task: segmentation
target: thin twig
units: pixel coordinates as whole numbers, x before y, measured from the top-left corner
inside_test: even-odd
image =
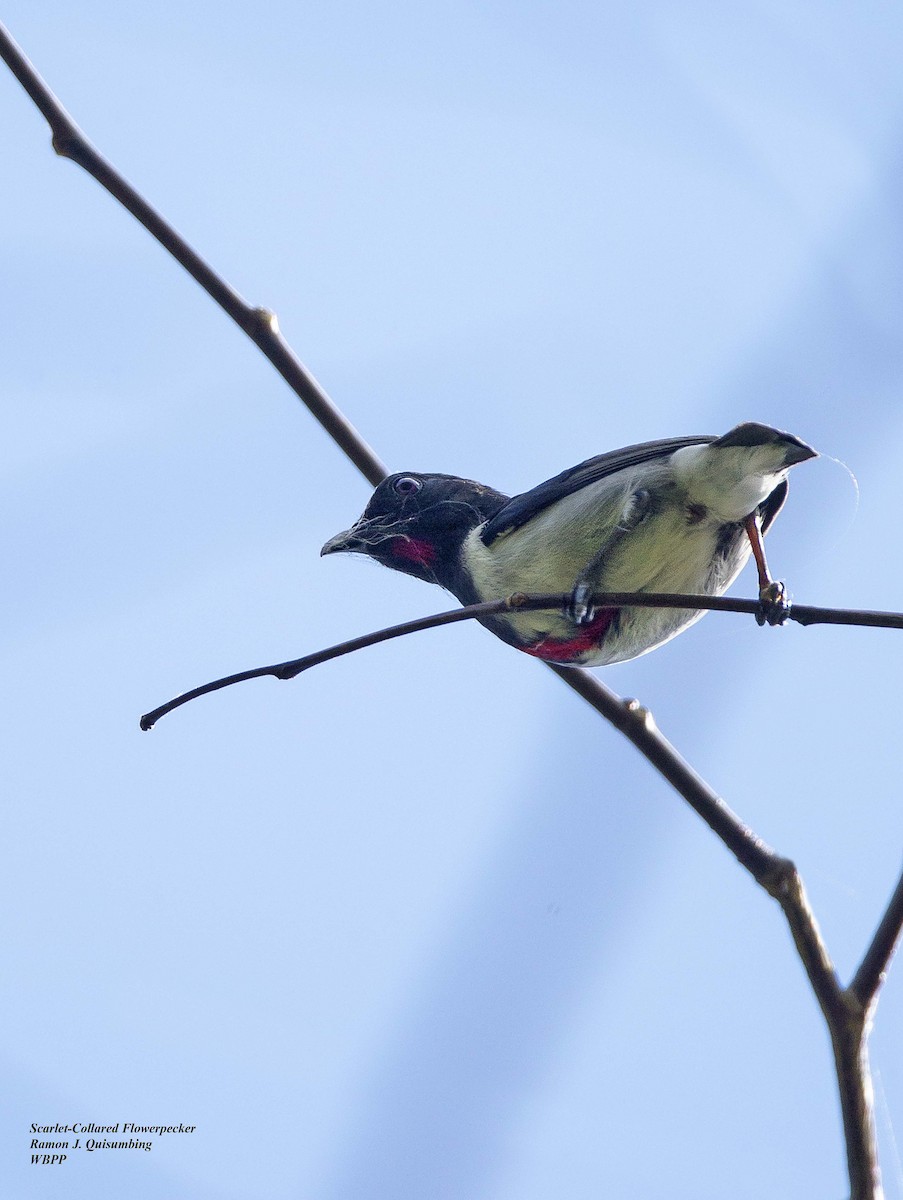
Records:
[[[513,610],[521,612],[564,609],[571,596],[561,593],[528,595],[517,593],[502,600],[483,602],[416,619],[360,636],[292,660],[239,672],[196,687],[140,717],[140,729],[147,731],[163,716],[194,699],[240,682],[271,675],[280,680],[290,679],[314,666],[388,640],[470,619],[481,619]],[[595,608],[632,606],[636,607],[706,609],[757,615],[762,607],[758,601],[690,594],[605,592],[594,594],[591,602]],[[876,625],[903,629],[903,614],[867,612],[793,605],[785,616],[806,626],[821,623]]]
[[[902,874],[871,943],[850,985],[850,989],[863,1009],[867,1011],[873,1003],[887,971],[903,930],[903,876]]]
[[[52,145],[56,153],[75,162],[89,173],[141,223],[255,343],[352,462],[375,487],[388,472],[385,466],[288,346],[280,334],[276,315],[268,309],[249,305],[112,166],[91,143],[50,90],[4,27],[0,24],[0,55],[47,120],[52,134]]]
[[[828,1024],[834,1048],[849,1162],[852,1200],[879,1200],[881,1189],[875,1148],[866,1047],[866,1013],[872,1010],[903,921],[903,885],[901,881],[850,989],[840,988],[795,867],[760,841],[692,769],[658,731],[650,714],[636,701],[624,702],[597,680],[577,668],[550,665],[553,671],[624,734],[690,804],[760,883],[781,903],[799,952]],[[248,305],[104,159],[88,141],[6,31],[0,25],[0,55],[51,126],[54,150],[82,166],[133,214],[252,339],[358,469],[375,485],[386,476],[386,468],[281,338],[274,313]],[[898,614],[854,614],[822,609],[822,622],[900,626]],[[266,668],[217,682],[219,686],[273,670]],[[796,605],[794,619],[807,625],[806,609]],[[182,704],[198,690],[179,699]],[[734,606],[732,611],[755,611]],[[457,611],[453,619],[467,619]],[[704,607],[694,598],[693,608]],[[728,602],[725,607],[749,602]]]
[[[409,621],[349,640],[292,660],[238,672],[197,687],[175,698],[142,716],[139,723],[142,730],[147,731],[163,716],[194,699],[232,685],[256,678],[272,676],[280,680],[292,679],[309,668],[367,647],[415,632],[470,619],[501,613],[512,606],[506,600],[475,605]]]

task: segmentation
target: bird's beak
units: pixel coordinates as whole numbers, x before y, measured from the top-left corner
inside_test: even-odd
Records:
[[[364,551],[366,547],[359,537],[362,523],[358,522],[349,529],[334,536],[327,541],[321,549],[320,556],[336,553],[343,552]]]

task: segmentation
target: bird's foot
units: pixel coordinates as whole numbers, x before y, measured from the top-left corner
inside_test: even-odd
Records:
[[[591,625],[596,613],[595,607],[592,603],[593,588],[591,584],[586,581],[578,580],[570,596],[566,611],[568,618],[579,626]]]
[[[757,623],[761,626],[767,624],[773,626],[781,625],[789,618],[791,606],[784,583],[776,581],[761,585],[759,595],[759,608],[755,615]]]

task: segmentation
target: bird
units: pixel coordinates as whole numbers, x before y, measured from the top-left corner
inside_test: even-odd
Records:
[[[320,555],[348,552],[365,555],[388,567],[445,588],[465,606],[518,593],[566,593],[570,601],[559,611],[508,612],[481,618],[483,624],[506,643],[541,660],[567,666],[602,666],[631,660],[666,643],[705,615],[697,609],[594,606],[596,592],[665,592],[723,595],[753,554],[758,572],[761,623],[781,624],[789,611],[785,584],[771,579],[762,539],[787,499],[789,469],[818,455],[799,437],[757,422],[743,422],[722,436],[691,436],[646,442],[597,455],[512,498],[479,482],[446,474],[405,471],[391,474],[377,486],[361,517],[348,529],[327,540]]]

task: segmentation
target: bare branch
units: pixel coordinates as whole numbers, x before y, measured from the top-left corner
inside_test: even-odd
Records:
[[[882,984],[903,930],[903,876],[902,874],[871,943],[849,988],[863,1009],[867,1011],[873,1003]]]
[[[0,24],[0,55],[44,116],[51,128],[53,148],[58,154],[75,162],[91,175],[141,223],[255,343],[361,473],[375,486],[387,475],[386,467],[291,350],[280,334],[276,314],[265,308],[251,306],[207,264],[185,240],[99,153],[65,110],[4,27]]]
[[[141,729],[147,731],[164,715],[198,697],[250,679],[269,676],[282,680],[291,679],[309,668],[381,642],[423,630],[483,616],[497,614],[512,607],[508,600],[500,600],[448,611],[443,613],[406,622],[349,640],[299,658],[272,665],[247,670],[221,678],[188,691],[142,716],[139,723]]]
[[[349,640],[296,659],[236,673],[194,688],[139,718],[141,729],[147,731],[164,715],[198,697],[244,681],[269,675],[281,680],[290,679],[314,666],[388,640],[462,621],[497,615],[513,609],[524,612],[565,608],[570,595],[559,593],[531,595],[516,593],[504,599],[475,604],[406,622]],[[592,603],[596,608],[625,606],[706,609],[757,615],[761,608],[758,601],[688,594],[605,592],[593,595]],[[789,609],[788,618],[806,625],[826,623],[878,625],[903,629],[903,614],[881,613],[799,606]],[[572,687],[578,668],[568,668],[563,677]]]
[[[761,885],[780,902],[832,1037],[846,1136],[852,1200],[880,1200],[881,1190],[874,1139],[866,1045],[867,1020],[903,924],[903,884],[901,880],[849,990],[841,989],[794,865],[774,852],[751,832],[680,756],[657,729],[651,715],[636,701],[623,701],[593,677],[577,668],[552,666],[552,670],[627,737],[690,804]],[[281,338],[274,313],[248,305],[113,168],[87,140],[5,30],[0,25],[0,55],[51,126],[54,150],[82,166],[133,214],[252,339],[358,469],[375,485],[385,477],[387,469]],[[373,634],[296,661],[233,675],[182,696],[141,719],[146,729],[163,713],[207,691],[267,673],[286,679],[317,662],[418,628],[470,618],[478,614],[463,609]],[[825,623],[903,627],[903,617],[894,613],[859,613],[794,606],[790,618],[802,624]],[[744,612],[759,612],[758,602],[692,597],[645,597],[643,603]],[[641,603],[639,596],[609,594],[610,603]]]

